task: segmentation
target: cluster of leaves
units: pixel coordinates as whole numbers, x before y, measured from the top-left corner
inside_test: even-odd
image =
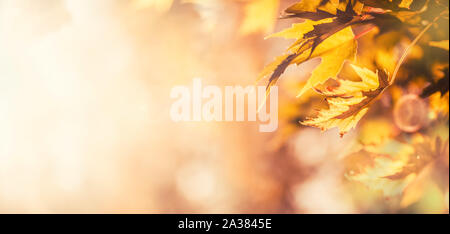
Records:
[[[290,117],[303,125],[319,128],[323,131],[337,127],[341,136],[356,126],[372,106],[375,110],[358,130],[359,134],[349,152],[345,153],[346,178],[354,184],[362,184],[371,191],[382,192],[383,197],[398,198],[400,210],[407,207],[423,198],[426,185],[430,186],[441,195],[448,191],[448,167],[449,60],[448,1],[432,0],[303,0],[286,9],[282,18],[299,18],[303,21],[294,24],[289,28],[269,36],[295,40],[285,53],[266,66],[257,79],[268,78],[267,93],[274,86],[288,67],[293,64],[299,65],[314,58],[320,58],[320,62],[302,84],[297,97],[302,97],[297,107],[307,107],[304,103],[309,101],[319,111],[312,117],[304,115],[310,110],[296,110],[301,113]],[[427,128],[411,128],[400,121],[422,120],[425,114]],[[405,93],[413,96],[412,101],[421,104],[416,106],[400,106],[409,104],[398,100],[406,100]],[[326,105],[318,104],[317,97],[324,99]],[[383,99],[382,105],[373,105],[377,99]],[[411,117],[395,109],[411,112]],[[390,119],[394,114],[394,122]],[[427,101],[428,105],[421,105]]]
[[[260,74],[258,80],[268,77],[267,92],[275,84],[290,64],[301,64],[313,58],[320,58],[320,64],[312,71],[310,76],[297,96],[300,97],[310,90],[314,90],[325,97],[329,108],[320,110],[317,116],[300,122],[303,124],[316,127],[326,130],[338,126],[341,136],[355,127],[358,122],[366,113],[369,107],[387,88],[393,84],[400,70],[400,66],[408,55],[420,40],[426,35],[427,47],[434,47],[448,51],[448,30],[439,30],[439,27],[448,27],[448,1],[432,0],[303,0],[286,9],[283,18],[301,18],[303,22],[294,24],[289,28],[268,37],[279,37],[296,40],[285,53],[266,66]],[[386,39],[379,44],[394,45],[387,48],[380,48],[370,60],[370,67],[374,67],[376,71],[367,68],[367,63],[359,65],[356,60],[358,51],[358,40],[370,31],[376,30],[375,37]],[[441,59],[440,64],[444,74],[440,80],[429,79],[431,84],[423,89],[422,97],[427,97],[439,91],[444,95],[448,90],[448,59]],[[360,81],[354,81],[338,78],[346,61],[350,62]],[[410,66],[409,73],[416,76],[421,72],[424,76],[433,77],[433,68],[424,62],[420,62],[421,66]],[[409,44],[402,52],[396,62],[397,67],[392,65],[394,46],[400,44],[404,39],[409,40]],[[337,85],[324,87],[328,80],[334,80]],[[428,59],[427,61],[437,64],[436,59]],[[402,35],[393,38],[389,33]]]

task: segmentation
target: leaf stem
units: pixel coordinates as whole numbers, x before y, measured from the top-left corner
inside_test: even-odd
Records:
[[[392,85],[394,82],[397,76],[399,70],[404,61],[409,54],[414,45],[417,44],[417,43],[429,28],[442,16],[449,11],[446,11],[448,10],[441,12],[433,21],[428,24],[427,25],[417,36],[408,46],[403,53],[397,64],[395,68],[389,85]]]

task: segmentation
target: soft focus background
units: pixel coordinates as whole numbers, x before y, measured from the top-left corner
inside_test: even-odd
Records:
[[[290,26],[293,20],[275,20],[280,11],[295,1],[260,0],[260,6],[249,0],[16,0],[0,0],[0,212],[5,213],[350,213],[383,212],[448,212],[448,160],[447,165],[447,193],[432,193],[424,205],[407,209],[393,206],[385,199],[348,184],[343,175],[342,153],[356,137],[353,132],[340,139],[337,129],[323,133],[317,129],[305,128],[301,131],[292,131],[281,122],[278,132],[260,133],[256,122],[172,122],[169,116],[170,90],[174,85],[191,85],[194,77],[201,77],[204,84],[251,86],[265,64],[285,49],[289,42],[281,39],[263,40],[268,33]],[[281,84],[280,104],[292,102],[298,87],[290,88],[306,77],[311,62],[296,68],[289,68]],[[281,106],[280,116],[298,111]]]

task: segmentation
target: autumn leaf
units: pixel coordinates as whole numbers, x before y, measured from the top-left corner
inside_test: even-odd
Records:
[[[287,13],[286,18],[296,17],[314,20],[318,20],[326,18],[331,18],[335,16],[337,7],[339,6],[339,0],[321,1],[323,0],[310,0],[308,1],[301,1],[289,7],[284,11]]]
[[[307,1],[303,0],[293,5],[287,9],[285,18],[296,18],[309,19],[300,24],[295,24],[290,28],[268,37],[275,37],[294,38],[298,39],[289,47],[287,54],[277,57],[274,62],[270,63],[258,77],[258,80],[262,78],[270,75],[267,86],[267,91],[270,92],[270,88],[275,84],[290,64],[300,64],[314,57],[321,57],[321,63],[312,73],[307,83],[299,93],[298,96],[302,95],[308,90],[324,82],[330,78],[336,77],[340,71],[345,60],[353,58],[356,51],[356,41],[351,44],[350,40],[356,40],[354,36],[351,27],[355,25],[371,24],[379,28],[379,33],[384,33],[396,27],[392,27],[403,22],[389,12],[396,11],[407,11],[415,9],[424,5],[413,1],[404,0],[402,1],[374,1],[370,0],[362,1],[353,1],[317,0]],[[442,16],[448,11],[443,11],[440,15],[433,20],[419,35],[413,44]],[[379,57],[393,57],[388,53],[378,53]],[[363,4],[371,7],[363,9]],[[401,65],[404,58],[396,65]],[[397,68],[393,76],[396,78]],[[326,50],[318,53],[319,49]],[[380,10],[370,10],[375,8]]]
[[[323,83],[330,78],[335,78],[340,72],[345,61],[354,61],[357,49],[357,43],[354,39],[354,35],[350,27],[348,27],[332,36],[319,45],[314,52],[311,57],[320,57],[322,62],[315,68],[304,87],[300,91],[297,97],[301,96],[310,89],[318,85]],[[294,63],[299,64],[309,59],[303,55],[293,60]]]
[[[332,18],[341,16],[341,20],[344,13],[350,6],[354,12],[360,14],[363,8],[363,3],[356,1],[350,1],[328,0],[304,0],[291,6],[285,10],[286,14],[283,18],[291,18],[295,17],[313,20],[319,20],[327,18]]]
[[[318,9],[318,8],[323,6],[327,4],[327,3],[331,3],[332,5],[336,6],[339,4],[339,0],[324,1],[320,0],[313,0],[305,1],[303,0],[299,2],[292,5],[286,9],[286,13],[291,13],[296,14],[294,13],[311,12],[316,12],[319,10],[324,10],[322,9]]]
[[[390,0],[359,0],[363,3],[368,6],[372,7],[385,9],[397,11],[406,10],[410,10],[410,8],[414,1],[412,0],[398,0],[394,1]]]
[[[354,35],[350,27],[338,32],[322,42],[315,48],[312,47],[311,41],[299,41],[294,43],[289,49],[290,54],[283,55],[276,58],[275,61],[266,66],[258,77],[258,80],[271,74],[268,85],[268,91],[276,82],[289,65],[294,64],[298,65],[312,58],[321,57],[321,62],[312,73],[311,76],[306,84],[300,92],[298,96],[302,95],[309,89],[324,82],[329,78],[335,77],[340,71],[344,62],[348,60],[352,61],[356,54],[357,43],[354,39]],[[279,37],[292,38],[296,34],[300,36],[305,34],[314,25],[313,21],[307,21],[298,25],[294,25],[292,28],[279,33],[274,34],[273,37]],[[298,51],[296,53],[291,51]]]
[[[361,183],[369,189],[375,191],[382,191],[384,196],[389,197],[401,195],[404,189],[416,178],[416,174],[408,174],[405,178],[399,179],[393,179],[388,177],[400,173],[409,162],[410,158],[414,153],[414,148],[408,144],[404,144],[394,140],[389,140],[379,145],[373,146],[365,146],[360,150],[345,157],[346,171],[345,176],[348,180]]]
[[[436,162],[441,159],[448,156],[448,139],[444,142],[438,137],[431,141],[431,138],[418,135],[412,138],[410,144],[400,142],[393,139],[389,139],[377,145],[363,145],[362,149],[350,154],[345,158],[346,170],[346,178],[352,181],[360,182],[373,191],[381,190],[384,196],[401,196],[400,206],[405,207],[415,202],[421,198],[423,191],[423,178],[425,174],[429,174],[430,170],[436,170]]]
[[[409,175],[413,173],[418,173],[428,165],[442,157],[448,156],[448,138],[444,143],[440,137],[437,137],[433,140],[428,138],[420,137],[416,137],[419,139],[414,139],[413,146],[415,150],[415,154],[408,160],[408,164],[404,165],[403,169],[396,173],[385,177],[391,179],[402,179]]]
[[[298,65],[315,57],[320,57],[322,62],[315,68],[306,84],[296,97],[302,96],[307,91],[331,78],[335,78],[339,73],[345,61],[348,60],[352,61],[356,57],[357,43],[352,30],[351,25],[364,22],[371,19],[371,16],[365,17],[358,14],[355,10],[352,1],[345,2],[343,6],[342,2],[330,1],[311,2],[303,1],[292,6],[286,10],[288,17],[300,17],[312,19],[299,24],[295,24],[290,28],[277,33],[269,37],[297,38],[297,39],[288,49],[288,53],[278,57],[264,69],[258,77],[258,80],[270,75],[267,87],[267,93],[270,92],[270,88],[277,82],[289,65],[294,64]],[[328,6],[327,11],[321,10],[313,11],[316,6]]]
[[[275,33],[264,38],[266,39],[270,38],[279,37],[287,39],[294,39],[303,38],[305,34],[306,33],[311,31],[314,30],[314,25],[318,25],[319,24],[332,22],[332,20],[328,19],[326,20],[314,21],[310,20],[306,20],[302,23],[298,23],[292,24],[291,28],[286,29],[282,31]],[[293,44],[295,45],[299,44],[297,42]]]
[[[316,89],[318,92],[327,97],[326,101],[329,105],[329,109],[321,110],[316,117],[300,122],[304,125],[318,127],[324,131],[335,127],[339,127],[340,135],[342,136],[351,129],[355,127],[359,120],[366,114],[368,107],[383,91],[389,84],[388,78],[387,74],[383,72],[375,73],[367,69],[352,65],[352,67],[362,80],[358,82],[339,79],[339,87],[329,87],[324,90]]]

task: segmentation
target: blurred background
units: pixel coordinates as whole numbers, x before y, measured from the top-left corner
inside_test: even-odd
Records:
[[[173,122],[169,115],[171,88],[176,85],[191,85],[193,78],[200,77],[205,85],[252,85],[265,64],[284,51],[291,41],[280,39],[263,40],[270,33],[288,27],[299,20],[276,20],[282,11],[296,0],[81,0],[0,0],[0,213],[333,213],[448,212],[448,155],[443,174],[438,175],[438,184],[447,184],[443,190],[430,185],[429,194],[412,206],[398,205],[394,198],[388,198],[345,179],[346,166],[342,158],[348,147],[358,140],[358,136],[352,132],[340,139],[337,129],[325,132],[311,128],[298,129],[297,113],[310,110],[286,105],[293,102],[300,83],[308,76],[308,68],[314,66],[314,61],[288,69],[280,84],[280,127],[275,133],[260,133],[256,122]],[[448,131],[448,117],[440,131]],[[381,123],[392,122],[391,116],[387,116]]]

